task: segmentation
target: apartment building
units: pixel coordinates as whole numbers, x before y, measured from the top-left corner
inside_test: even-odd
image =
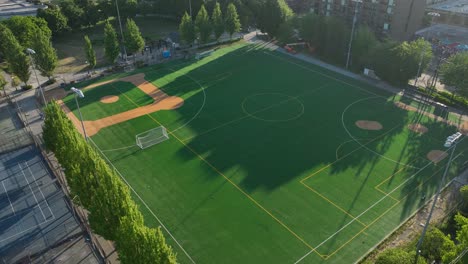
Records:
[[[381,38],[389,37],[398,40],[407,40],[412,38],[415,32],[421,28],[423,21],[427,0],[359,0],[359,4],[356,0],[312,0],[312,4],[311,11],[317,14],[328,16],[340,16],[345,18],[348,23],[352,23],[353,17],[357,7],[357,11],[358,23],[362,24],[366,24],[373,29],[377,36]]]

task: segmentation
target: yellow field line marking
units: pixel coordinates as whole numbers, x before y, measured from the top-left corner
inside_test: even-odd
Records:
[[[345,246],[353,240],[359,235],[362,233],[377,221],[397,205],[405,198],[407,197],[415,191],[411,192],[410,192],[404,196],[403,196],[401,200],[396,200],[396,203],[393,205],[379,216],[375,219],[368,225],[360,231],[350,239],[333,252],[331,254],[327,255],[326,259],[327,259],[335,254]],[[417,187],[424,185],[427,182],[443,169],[445,167],[441,167],[436,171],[429,177],[424,181],[420,183]],[[395,199],[393,197],[379,189],[378,190],[384,193],[389,197],[393,199]]]
[[[202,161],[206,164],[221,176],[228,182],[255,204],[255,205],[261,209],[266,213],[284,228],[300,241],[311,250],[322,258],[324,258],[319,252],[315,250],[315,248],[308,244],[303,238],[298,235],[285,224],[265,208],[251,196],[248,194],[241,188],[221,172],[214,166],[194,150],[186,144],[168,129],[168,133],[172,135],[176,139],[184,146],[188,149],[194,154]],[[152,120],[159,125],[161,126],[163,125],[149,114],[145,114]],[[127,97],[132,103],[139,107],[134,101]]]
[[[361,224],[361,225],[366,226],[367,226],[366,224],[362,222],[358,219],[342,208],[320,193],[311,187],[306,184],[302,182],[300,183],[306,187],[306,188],[315,193],[323,199],[325,200],[347,215],[349,216]]]
[[[400,202],[400,200],[399,200],[396,198],[395,198],[389,194],[380,189],[376,187],[374,187],[374,189],[380,192],[385,195],[386,195],[390,198],[397,202]]]
[[[316,89],[296,96],[292,96],[285,100],[281,101],[278,103],[270,105],[264,108],[258,110],[250,114],[246,113],[246,115],[232,120],[215,127],[207,130],[196,135],[185,139],[182,139],[183,142],[186,142],[196,137],[198,137],[209,133],[213,131],[231,124],[242,120],[250,117],[255,114],[262,112],[281,105],[290,101],[295,100],[309,93],[315,92],[326,87],[328,85],[326,84],[325,84]]]
[[[400,201],[397,202],[389,208],[383,213],[369,224],[369,225],[365,227],[356,234],[353,237],[343,244],[337,249],[331,253],[332,254],[327,255],[326,259],[330,258],[353,240],[358,236],[361,234],[377,221],[381,218],[387,213],[400,203]]]
[[[396,126],[392,128],[386,132],[381,135],[380,135],[366,143],[340,158],[333,162],[323,167],[317,171],[311,174],[300,181],[301,183],[307,180],[317,174],[328,168],[334,164],[340,161],[349,156],[355,152],[372,143],[378,139],[381,138],[389,133],[401,125],[396,125]]]

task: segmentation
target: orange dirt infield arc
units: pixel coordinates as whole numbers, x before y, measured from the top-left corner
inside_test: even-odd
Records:
[[[119,99],[119,97],[114,95],[109,95],[111,96],[105,96],[100,99],[100,102],[103,103],[107,104],[112,103],[114,103],[118,101]]]
[[[145,75],[143,72],[135,75],[125,77],[120,79],[116,79],[91,85],[84,88],[82,90],[91,89],[106,84],[118,81],[130,82],[136,86],[145,93],[154,99],[153,103],[149,105],[141,107],[93,121],[83,121],[86,130],[87,136],[92,136],[99,132],[100,129],[110,126],[161,110],[169,110],[178,108],[182,106],[184,102],[182,98],[174,96],[169,96],[152,84],[144,79]],[[67,115],[82,134],[81,124],[80,121],[61,100],[58,102]]]
[[[463,134],[468,135],[468,121],[465,121],[459,125],[451,121],[446,120],[441,117],[435,115],[427,112],[421,111],[414,107],[400,102],[395,102],[394,104],[398,107],[409,111],[418,112],[430,118],[435,120],[444,122],[450,125],[452,125],[458,127],[458,130]]]
[[[383,129],[383,127],[380,123],[376,121],[363,120],[359,120],[355,122],[355,125],[360,128],[366,130],[379,130]]]
[[[427,158],[432,161],[432,162],[437,163],[441,161],[449,155],[445,152],[440,150],[432,150],[427,154]]]
[[[427,132],[428,132],[428,128],[420,124],[410,124],[409,123],[408,128],[414,132],[418,133],[423,134]]]

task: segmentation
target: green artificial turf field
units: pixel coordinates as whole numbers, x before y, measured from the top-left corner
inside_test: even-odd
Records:
[[[264,48],[260,45],[237,44],[217,51],[200,61],[177,61],[139,70],[146,73],[146,78],[168,94],[182,97],[186,102],[178,109],[157,112],[102,129],[92,139],[131,186],[148,223],[153,226],[164,224],[167,240],[178,254],[178,261],[185,263],[354,263],[374,247],[427,201],[435,192],[447,159],[435,164],[426,158],[430,150],[443,150],[445,138],[457,130],[441,122],[436,122],[423,115],[396,107],[393,101],[400,98],[365,84]],[[85,117],[90,119],[149,103],[140,96],[128,96],[126,100],[105,106],[97,101],[82,108]],[[135,146],[135,135],[164,124],[171,139],[143,150]],[[449,178],[455,177],[457,169],[466,158],[466,141],[462,141],[455,152]],[[384,127],[380,130],[362,130],[354,123],[360,120],[377,121]],[[428,128],[428,133],[420,134],[408,129],[408,124],[421,124]],[[106,87],[106,95],[120,93]],[[424,105],[411,102],[424,110]],[[86,96],[94,91],[88,89]]]

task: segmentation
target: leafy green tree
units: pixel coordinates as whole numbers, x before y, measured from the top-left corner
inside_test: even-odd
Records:
[[[126,28],[126,35],[125,39],[127,50],[135,55],[135,53],[140,51],[144,48],[145,42],[138,27],[135,22],[131,19],[127,19]]]
[[[457,249],[454,243],[451,239],[449,235],[445,235],[443,232],[436,228],[431,228],[426,234],[424,240],[421,245],[421,253],[427,260],[432,261],[447,263],[451,261],[456,255],[456,251]]]
[[[310,43],[313,48],[317,49],[321,49],[324,43],[323,37],[325,34],[326,25],[325,18],[312,13],[309,13],[299,19],[299,32],[303,39]]]
[[[4,94],[4,96],[6,96],[6,92],[5,87],[7,83],[5,79],[2,71],[0,71],[0,90],[3,90]]]
[[[38,9],[37,16],[38,17],[44,19],[47,23],[48,26],[52,32],[53,36],[64,32],[68,30],[69,29],[68,24],[68,20],[66,16],[61,12],[60,8],[56,7],[50,7],[46,9]]]
[[[346,60],[347,46],[349,35],[349,31],[344,22],[341,18],[335,17],[330,16],[325,18],[325,34],[323,44],[318,50],[319,54],[327,60],[337,64],[344,64]]]
[[[415,253],[409,253],[401,249],[397,248],[391,248],[393,249],[388,249],[384,251],[380,254],[375,262],[375,264],[410,264],[414,263],[415,257]],[[425,264],[427,263],[424,258],[425,257],[419,257],[418,260],[418,264]]]
[[[84,48],[87,61],[91,69],[93,69],[96,65],[96,55],[94,49],[90,40],[88,36],[86,34],[84,38],[85,42],[85,46]]]
[[[468,97],[468,82],[467,78],[468,74],[468,52],[461,52],[463,53],[458,53],[450,57],[447,62],[443,64],[440,71],[441,79],[442,83],[447,85],[452,86],[456,89],[458,93],[465,97]]]
[[[371,55],[376,47],[378,43],[378,41],[373,32],[369,27],[365,26],[360,26],[357,30],[352,43],[351,64],[353,69],[359,72],[361,72],[365,67],[370,65],[371,61]]]
[[[186,11],[184,15],[182,18],[181,22],[179,26],[179,30],[182,40],[184,40],[186,44],[191,44],[194,42],[195,38],[195,28],[192,19],[188,14]]]
[[[241,24],[239,18],[236,7],[234,4],[230,3],[227,8],[225,24],[225,28],[228,33],[229,33],[231,39],[234,33],[239,32],[241,28]]]
[[[376,50],[373,57],[373,63],[376,74],[385,81],[393,85],[406,86],[409,80],[417,75],[420,61],[422,56],[421,72],[423,72],[428,66],[432,58],[432,51],[430,43],[422,39],[410,42],[404,42],[398,45],[397,43],[388,41],[379,46]]]
[[[34,35],[37,31],[41,31],[50,39],[52,32],[48,27],[47,23],[44,19],[35,17],[25,16],[14,16],[8,19],[3,22],[13,33],[15,37],[23,48],[31,48],[33,39],[34,39]]]
[[[468,246],[468,218],[464,216],[459,213],[457,213],[454,218],[458,228],[456,232],[456,237],[457,241],[461,244],[463,248],[467,248]]]
[[[176,258],[174,253],[170,247],[166,244],[165,239],[160,228],[152,229],[140,224],[125,217],[121,218],[121,227],[122,225],[121,236],[117,241],[116,245],[119,253],[119,260],[124,264],[128,263],[135,264],[158,263],[168,263],[166,264],[176,263]]]
[[[33,41],[33,48],[36,53],[34,56],[35,64],[43,76],[50,78],[53,74],[57,66],[58,59],[56,51],[52,46],[50,39],[41,31],[36,31]]]
[[[468,185],[465,185],[460,188],[460,192],[462,196],[465,203],[468,203]]]
[[[29,59],[24,52],[23,48],[17,40],[10,29],[4,25],[0,23],[0,39],[2,40],[0,43],[0,50],[3,55],[8,63],[10,70],[22,81],[27,84],[30,76],[29,65]]]
[[[93,26],[97,24],[104,17],[101,17],[101,15],[97,1],[93,0],[74,0],[77,6],[83,10],[84,10],[84,12],[81,17],[81,25],[84,26]]]
[[[212,17],[211,19],[213,24],[213,29],[216,40],[220,40],[219,39],[224,32],[225,28],[225,26],[222,14],[221,7],[219,3],[220,2],[216,2],[215,6],[213,10]]]
[[[196,17],[195,23],[195,27],[196,31],[199,35],[201,43],[205,43],[208,41],[212,31],[212,27],[210,19],[207,10],[206,10],[204,5],[202,5]]]
[[[59,5],[62,13],[64,14],[68,21],[68,25],[69,25],[71,29],[78,29],[85,24],[84,18],[85,14],[85,11],[72,0],[63,0],[59,2]]]
[[[289,21],[288,21],[281,24],[278,29],[277,36],[278,39],[281,43],[286,44],[292,42],[294,39],[295,32],[292,23]]]
[[[277,34],[279,26],[294,16],[292,11],[284,0],[266,0],[263,5],[258,16],[258,24],[260,29],[265,32],[272,37],[277,37]]]
[[[105,55],[108,60],[112,63],[115,63],[116,60],[119,55],[120,51],[119,43],[117,38],[117,34],[113,26],[107,21],[104,28],[104,43]]]

